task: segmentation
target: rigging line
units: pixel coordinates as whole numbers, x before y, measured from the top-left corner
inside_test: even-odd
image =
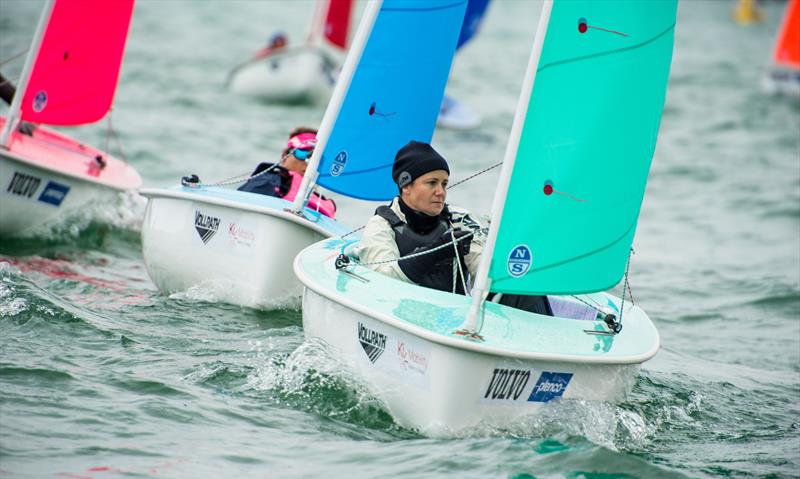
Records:
[[[599,311],[602,306],[600,303],[591,296],[587,295],[585,295],[587,299],[588,299],[593,302],[596,307],[594,308]],[[574,295],[569,295],[572,297],[578,300],[583,302],[589,306],[594,307],[579,298],[578,296]]]
[[[110,108],[107,117],[106,115],[107,121],[107,125],[105,137],[105,145],[104,149],[106,155],[110,155],[109,144],[110,142],[112,126],[111,121],[111,111]]]
[[[463,183],[502,165],[504,163],[501,161],[484,169],[477,172],[472,175],[465,178],[451,185],[448,185],[448,190],[451,190],[456,187]],[[348,236],[365,228],[366,224],[346,233],[339,238],[343,238],[342,239]]]
[[[593,309],[599,313],[603,313],[604,312],[600,309],[601,307],[602,306],[595,302],[595,305],[590,304],[579,297],[575,295],[571,295],[571,297],[577,300],[587,306]],[[591,300],[594,301],[594,299]]]
[[[26,48],[9,57],[0,61],[0,66],[2,66],[22,56],[28,52],[28,48]]]
[[[425,255],[442,249],[447,247],[452,243],[455,247],[455,244],[465,239],[473,236],[475,232],[472,231],[457,239],[454,238],[454,242],[449,242],[428,250],[421,251],[417,253],[413,253],[408,255],[388,260],[377,261],[364,263],[354,259],[355,263],[361,266],[368,266],[386,264],[397,262]]]
[[[113,127],[112,120],[113,108],[111,108],[107,116],[108,126],[107,135],[110,135],[114,139],[119,153],[120,159],[127,163],[127,158],[123,150],[122,142],[117,132]],[[107,136],[106,147],[106,153],[110,155],[108,140]]]
[[[623,283],[623,290],[621,299],[619,319],[618,323],[621,327],[623,318],[624,310],[624,306],[626,290],[628,283],[628,273],[631,260],[631,257],[633,253],[633,248],[631,248],[628,258],[624,275],[625,279]]]
[[[456,283],[457,275],[461,279],[463,290],[466,294],[468,290],[466,285],[464,272],[462,270],[459,252],[457,246],[457,241],[454,234],[454,228],[453,224],[449,222],[451,230],[450,232],[453,246],[455,254],[454,263],[455,261],[453,275],[454,273],[453,282],[453,293],[455,293],[456,287]]]

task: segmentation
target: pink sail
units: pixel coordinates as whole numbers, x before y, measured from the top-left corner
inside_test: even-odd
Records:
[[[352,5],[352,0],[330,0],[324,26],[324,35],[328,42],[344,50],[347,46],[350,20]]]
[[[102,118],[108,111],[112,103],[117,83],[133,7],[133,0],[56,0],[51,13],[23,98],[21,109],[22,120],[53,125],[75,125],[95,122]]]

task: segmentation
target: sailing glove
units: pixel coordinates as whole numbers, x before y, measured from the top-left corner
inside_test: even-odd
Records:
[[[451,259],[455,257],[455,250],[452,245],[453,235],[457,242],[458,255],[462,258],[468,254],[472,238],[470,231],[460,230],[448,230],[430,245],[418,247],[410,254],[414,255],[428,251],[432,252],[410,257],[406,259],[401,259],[397,262],[404,274],[412,281],[416,283],[420,283],[434,265],[443,260]],[[447,245],[440,249],[436,250],[439,246]]]

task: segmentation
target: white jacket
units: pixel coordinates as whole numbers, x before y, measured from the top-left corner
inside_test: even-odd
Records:
[[[371,269],[387,276],[407,282],[413,283],[404,273],[396,260],[401,256],[395,238],[395,234],[388,221],[376,214],[366,224],[358,249],[359,261]],[[485,244],[487,233],[486,229],[464,209],[448,205],[448,208],[452,215],[452,223],[454,228],[475,232],[471,242],[469,252],[464,258],[469,271],[470,277],[474,277],[477,271],[481,253]],[[399,199],[395,198],[389,206],[399,218],[405,222],[406,218],[399,205]],[[369,264],[379,262],[381,264]]]

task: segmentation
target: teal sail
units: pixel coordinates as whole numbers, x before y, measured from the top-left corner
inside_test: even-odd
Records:
[[[387,200],[398,194],[391,177],[391,169],[396,151],[410,140],[429,142],[432,137],[468,0],[428,0],[424,1],[386,0],[382,4],[353,75],[320,160],[318,184],[328,189],[351,197],[368,200]]]
[[[572,294],[608,289],[618,283],[624,273],[637,222],[660,123],[672,54],[677,0],[631,1],[555,0],[552,7],[521,130],[488,275],[491,291],[524,294]]]

